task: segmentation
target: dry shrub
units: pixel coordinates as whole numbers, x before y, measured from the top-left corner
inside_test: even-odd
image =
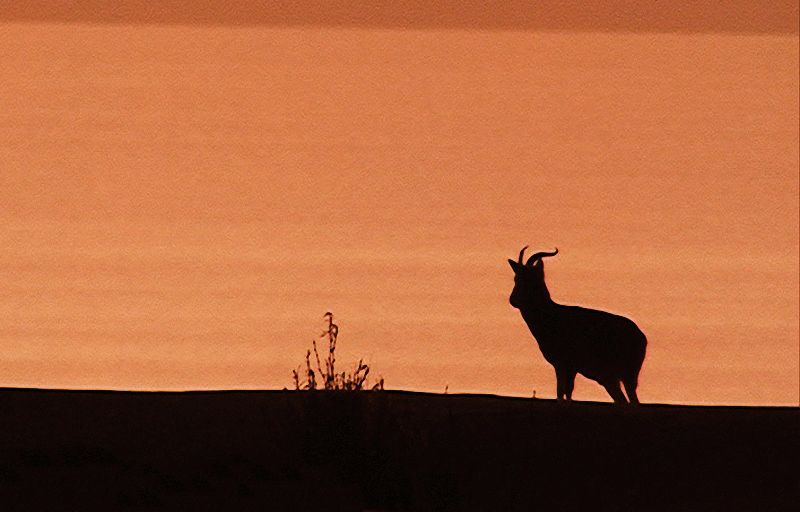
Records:
[[[336,360],[335,353],[339,331],[338,325],[334,323],[332,312],[326,312],[323,318],[327,323],[327,328],[320,336],[320,340],[328,340],[328,354],[324,361],[324,368],[320,359],[316,340],[312,340],[312,349],[307,350],[305,358],[305,370],[301,380],[301,366],[292,371],[295,390],[314,390],[321,389],[331,391],[356,391],[365,389],[370,371],[369,367],[361,358],[351,372],[344,371],[337,373],[335,366]],[[372,386],[371,390],[384,390],[384,380],[381,376],[378,381]],[[313,352],[316,365],[316,372],[313,367],[311,358]]]

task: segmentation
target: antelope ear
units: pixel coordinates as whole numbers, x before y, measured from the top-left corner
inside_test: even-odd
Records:
[[[508,262],[512,269],[515,273],[519,273],[522,268],[522,265],[521,265],[517,262],[511,259],[508,259]]]

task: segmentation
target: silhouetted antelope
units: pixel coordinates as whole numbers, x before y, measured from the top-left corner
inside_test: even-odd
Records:
[[[639,373],[645,356],[647,339],[634,322],[626,318],[605,312],[580,307],[557,304],[551,298],[545,282],[542,258],[554,256],[559,252],[540,252],[532,255],[524,265],[523,258],[527,246],[520,251],[518,261],[508,260],[515,274],[515,285],[509,300],[511,305],[520,310],[522,316],[536,340],[545,358],[556,370],[558,400],[571,400],[575,376],[579,373],[601,384],[617,403],[625,403],[626,399],[620,388],[620,380],[624,385],[630,403],[639,403],[636,393]]]

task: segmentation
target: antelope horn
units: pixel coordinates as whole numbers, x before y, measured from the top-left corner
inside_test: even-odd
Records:
[[[518,264],[523,265],[523,258],[525,250],[529,247],[526,244],[526,246],[522,248],[519,254],[518,260]]]
[[[527,261],[526,266],[531,266],[538,260],[544,257],[550,257],[554,256],[559,253],[556,247],[553,252],[547,253],[549,252],[539,252],[532,255]]]

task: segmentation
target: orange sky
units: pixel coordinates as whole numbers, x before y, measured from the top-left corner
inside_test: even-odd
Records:
[[[540,251],[558,246],[561,254],[547,261],[547,278],[554,300],[622,313],[638,322],[651,343],[639,386],[643,402],[798,404],[798,35],[777,18],[753,15],[753,31],[735,20],[710,16],[709,30],[674,28],[682,20],[640,17],[629,32],[615,29],[616,16],[588,29],[572,14],[581,31],[535,20],[517,25],[445,20],[422,26],[375,21],[330,26],[272,21],[189,24],[179,17],[146,24],[140,16],[110,20],[27,16],[11,9],[0,21],[0,385],[17,386],[164,389],[285,387],[327,310],[333,310],[341,327],[340,361],[365,356],[390,388],[469,391],[554,397],[555,380],[518,313],[506,301],[513,284],[507,262],[525,243]],[[599,385],[578,379],[575,398],[607,400]]]

